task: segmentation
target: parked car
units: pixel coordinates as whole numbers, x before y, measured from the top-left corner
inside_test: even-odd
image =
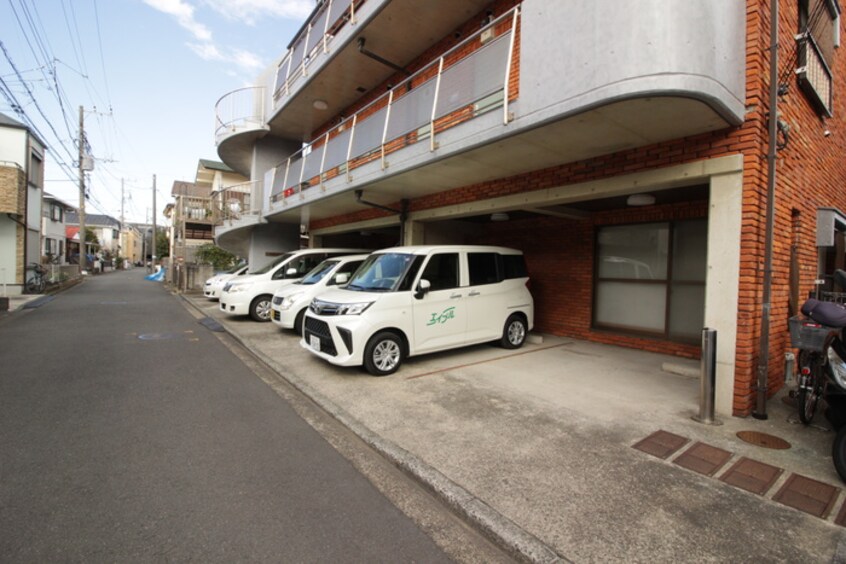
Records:
[[[523,254],[517,250],[500,247],[447,245],[438,246],[397,247],[378,251],[368,257],[345,287],[328,290],[314,299],[305,315],[301,346],[328,362],[342,366],[364,366],[372,375],[383,376],[395,372],[406,357],[490,341],[498,341],[505,348],[521,347],[533,325],[533,300],[527,285],[529,280]]]
[[[271,320],[276,324],[285,329],[293,329],[301,335],[304,315],[313,298],[330,288],[344,285],[368,255],[363,254],[331,258],[323,261],[302,279],[278,290],[273,294]]]
[[[220,310],[230,315],[250,315],[253,320],[262,322],[270,320],[272,294],[277,290],[302,278],[323,260],[333,257],[366,252],[361,249],[303,249],[282,254],[261,268],[250,271],[246,274],[226,283],[220,297]]]
[[[214,300],[219,298],[225,284],[233,279],[246,274],[248,271],[248,263],[242,265],[238,265],[227,271],[216,274],[207,280],[204,285],[204,296]]]

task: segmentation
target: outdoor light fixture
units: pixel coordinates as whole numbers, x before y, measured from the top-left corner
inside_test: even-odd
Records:
[[[490,219],[490,220],[496,222],[507,221],[509,220],[509,216],[507,213],[503,212],[498,212],[491,214]]]
[[[314,109],[318,110],[323,111],[328,109],[328,103],[324,100],[321,99],[317,99],[313,101],[313,105]]]
[[[632,206],[644,206],[653,205],[655,202],[655,197],[650,194],[634,194],[629,196],[626,201],[627,205]]]

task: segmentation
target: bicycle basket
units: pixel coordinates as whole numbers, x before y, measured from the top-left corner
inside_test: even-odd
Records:
[[[822,352],[829,334],[837,330],[830,327],[824,326],[809,319],[798,316],[789,318],[789,327],[792,347],[813,352]]]

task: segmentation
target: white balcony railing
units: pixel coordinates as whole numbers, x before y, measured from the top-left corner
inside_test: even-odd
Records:
[[[363,4],[365,0],[328,0],[318,6],[291,45],[286,55],[277,67],[274,94],[274,104],[282,98],[289,95],[294,84],[301,78],[308,76],[308,67],[316,58],[319,53],[329,53],[331,42],[338,30],[348,23],[355,24],[355,10]]]
[[[308,145],[277,166],[270,196],[271,206],[307,189],[344,174],[351,181],[350,171],[369,162],[380,161],[383,169],[387,167],[386,155],[428,138],[431,152],[437,148],[437,134],[497,108],[502,108],[503,122],[508,124],[512,61],[520,9],[515,7],[460,43]]]
[[[215,106],[216,121],[215,134],[217,145],[224,138],[237,133],[259,129],[263,129],[265,125],[265,87],[256,86],[243,88],[227,93],[218,100]]]
[[[219,222],[230,222],[239,220],[246,217],[252,216],[259,217],[262,208],[252,205],[252,201],[261,201],[261,194],[264,184],[262,179],[230,186],[220,191],[214,196],[217,204]]]

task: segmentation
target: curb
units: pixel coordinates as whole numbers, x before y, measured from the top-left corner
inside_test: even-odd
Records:
[[[405,473],[417,481],[467,522],[513,557],[521,561],[546,564],[567,563],[571,561],[556,553],[553,549],[456,483],[439,471],[416,456],[370,430],[337,405],[300,379],[284,373],[275,360],[250,347],[238,333],[225,326],[225,331],[280,377],[312,400],[321,408],[346,427],[368,445]],[[182,300],[205,317],[204,313],[187,296],[179,295]]]

